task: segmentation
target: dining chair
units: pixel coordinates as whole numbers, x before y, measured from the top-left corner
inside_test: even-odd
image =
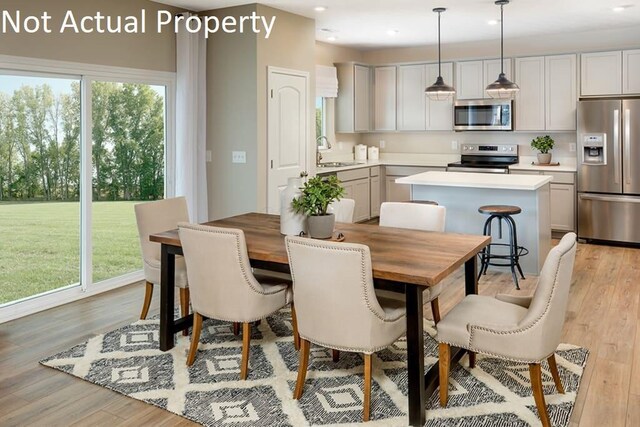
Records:
[[[406,332],[405,305],[395,300],[378,299],[374,291],[371,258],[369,248],[365,245],[332,242],[289,236],[285,240],[293,282],[294,297],[297,315],[299,336],[301,340],[297,381],[293,397],[297,400],[302,396],[309,360],[310,342],[333,350],[364,353],[364,391],[363,420],[368,422],[370,415],[372,368],[372,354],[392,344]]]
[[[385,227],[390,227],[428,231],[444,232],[445,228],[446,212],[446,208],[438,205],[407,202],[386,202],[381,204],[380,211],[379,225]],[[423,302],[430,302],[434,321],[437,325],[440,320],[439,302],[438,298],[443,289],[444,285],[442,282],[434,286],[425,288],[423,295]],[[382,290],[378,290],[378,294],[390,298],[405,298],[402,294]]]
[[[160,284],[161,272],[161,244],[149,240],[150,235],[161,232],[176,229],[179,222],[190,221],[185,197],[177,197],[162,200],[137,204],[134,207],[142,255],[143,261],[143,268],[146,285],[145,296],[140,319],[146,319],[152,298],[154,286]],[[177,256],[175,262],[175,286],[180,289],[180,301],[181,313],[183,317],[189,313],[189,292],[186,269],[183,257]]]
[[[251,324],[275,313],[291,303],[294,344],[297,340],[296,315],[292,300],[291,285],[277,278],[257,276],[252,273],[243,230],[184,223],[178,225],[180,239],[186,262],[191,292],[191,300],[193,311],[193,329],[190,349],[186,365],[191,366],[195,360],[202,326],[203,317],[236,323],[242,323],[242,353],[240,377],[243,381],[247,378],[250,348]]]
[[[499,359],[528,364],[534,398],[543,426],[551,426],[543,394],[541,362],[547,360],[552,377],[559,393],[564,393],[554,354],[559,344],[564,324],[577,245],[575,233],[567,233],[549,253],[542,268],[536,290],[532,297],[497,295],[496,298],[476,295],[468,295],[446,315],[438,325],[437,339],[439,344],[440,404],[446,406],[448,398],[448,379],[451,356],[449,347],[454,346],[469,350],[469,362],[472,369],[475,364],[475,353],[483,353]]]
[[[353,223],[354,212],[355,208],[355,200],[353,199],[343,198],[338,201],[335,201],[330,204],[330,209],[335,215],[335,221],[345,223]]]

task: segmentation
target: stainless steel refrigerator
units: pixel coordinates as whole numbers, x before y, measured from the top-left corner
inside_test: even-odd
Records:
[[[578,105],[578,128],[577,132],[578,154],[578,237],[583,239],[635,243],[640,243],[640,99],[631,99],[597,100],[581,100]]]

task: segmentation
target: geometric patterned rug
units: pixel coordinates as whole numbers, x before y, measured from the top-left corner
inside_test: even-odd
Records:
[[[360,355],[342,352],[338,363],[333,363],[330,350],[312,346],[303,397],[297,402],[292,397],[298,366],[298,354],[293,347],[290,311],[285,309],[252,328],[252,336],[248,380],[239,381],[242,337],[233,335],[229,323],[212,320],[204,321],[196,362],[189,369],[185,364],[190,338],[177,334],[176,346],[169,352],[160,352],[158,340],[159,323],[157,319],[144,320],[92,338],[86,342],[41,361],[45,365],[161,408],[206,426],[262,426],[361,425],[363,392],[363,361]],[[427,426],[540,426],[530,386],[528,365],[501,361],[478,354],[475,368],[470,370],[466,356],[451,370],[449,400],[447,408],[440,408],[437,391],[427,401]],[[366,426],[407,426],[406,340],[401,339],[392,346],[375,354],[373,361],[371,420]],[[566,394],[558,395],[547,366],[543,364],[544,391],[552,426],[568,426],[588,353],[584,348],[562,344],[555,355]],[[425,319],[425,365],[427,369],[438,360],[434,325]]]

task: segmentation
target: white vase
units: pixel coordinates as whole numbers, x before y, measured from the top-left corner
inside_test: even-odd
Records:
[[[293,177],[288,179],[288,186],[281,192],[280,209],[280,233],[286,235],[299,235],[303,230],[306,234],[306,215],[295,213],[292,206],[292,200],[301,196],[302,194],[300,188],[302,185],[302,178]]]

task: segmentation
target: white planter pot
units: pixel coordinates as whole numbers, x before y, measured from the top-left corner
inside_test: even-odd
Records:
[[[302,232],[306,232],[306,215],[295,213],[292,207],[292,200],[301,196],[302,193],[300,189],[302,185],[302,178],[289,178],[287,187],[281,192],[280,217],[280,233],[286,235],[298,235]]]

